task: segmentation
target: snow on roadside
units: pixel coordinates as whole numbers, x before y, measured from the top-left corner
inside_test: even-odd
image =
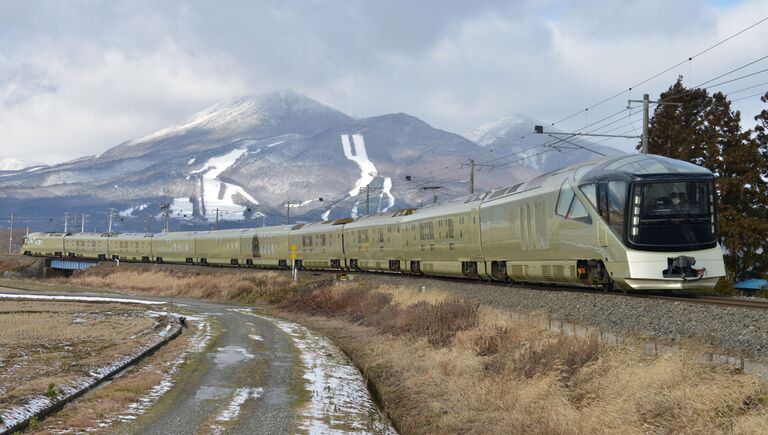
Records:
[[[109,426],[117,420],[122,421],[132,420],[144,413],[162,397],[175,383],[174,377],[182,365],[188,358],[192,354],[202,352],[207,346],[213,335],[212,326],[206,316],[197,317],[186,315],[188,321],[196,320],[196,329],[194,335],[189,339],[190,346],[176,357],[170,364],[163,374],[158,384],[151,388],[147,394],[139,398],[136,402],[129,404],[127,410],[112,419],[107,419],[100,421],[97,425],[100,430]]]
[[[392,434],[397,433],[385,417],[381,415],[377,407],[370,396],[363,377],[346,356],[327,338],[317,334],[301,325],[256,314],[247,308],[239,312],[268,320],[273,323],[290,336],[301,353],[301,359],[305,369],[304,378],[311,396],[309,404],[302,414],[304,420],[300,428],[311,434],[332,434],[365,433]]]
[[[148,305],[161,305],[167,303],[162,301],[153,301],[137,299],[100,297],[82,296],[45,295],[17,294],[9,293],[11,294],[0,294],[0,298],[17,299],[53,300],[79,301],[98,302],[134,303]]]
[[[259,387],[257,388],[246,387],[237,389],[228,406],[216,417],[216,421],[221,422],[225,422],[235,420],[238,416],[244,403],[250,398],[257,399],[261,397],[263,393],[263,389]],[[213,434],[220,434],[224,432],[224,427],[220,425],[212,425],[210,428]]]

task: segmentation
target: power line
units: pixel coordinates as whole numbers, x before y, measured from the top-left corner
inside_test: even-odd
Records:
[[[768,20],[768,17],[765,17],[751,25],[714,44],[674,65],[669,67],[658,73],[629,87],[628,90],[632,91],[632,89],[647,83],[657,78],[706,53],[732,39]],[[626,92],[626,90],[622,90],[622,91],[604,99],[590,106],[583,110],[580,110],[549,125],[552,126],[572,118],[590,109],[597,107],[622,95]]]
[[[764,91],[759,93],[736,99],[730,100],[731,103],[744,100],[746,99],[758,97],[765,95],[768,91]]]

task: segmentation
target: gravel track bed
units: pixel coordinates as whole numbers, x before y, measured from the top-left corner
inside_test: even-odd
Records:
[[[544,290],[424,278],[416,278],[382,275],[358,275],[356,279],[377,284],[384,284],[443,290],[462,298],[473,299],[485,305],[515,312],[545,312],[555,319],[595,326],[605,331],[622,334],[638,334],[658,338],[670,338],[674,340],[696,337],[700,337],[717,347],[731,351],[746,351],[760,357],[768,357],[768,310],[737,307],[725,307],[684,302],[656,300],[612,294],[589,293],[570,290]]]

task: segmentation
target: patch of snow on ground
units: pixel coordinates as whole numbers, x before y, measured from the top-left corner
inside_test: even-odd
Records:
[[[346,158],[354,162],[360,167],[361,175],[354,185],[353,189],[348,192],[351,197],[360,194],[360,189],[370,184],[378,173],[376,167],[368,158],[363,135],[359,134],[347,135],[342,133],[341,138],[343,151]],[[354,151],[352,148],[354,145]]]
[[[255,388],[245,387],[237,390],[228,407],[220,414],[216,418],[217,421],[230,421],[236,419],[240,412],[242,406],[248,398],[259,399],[263,393],[263,388]]]
[[[256,341],[263,341],[263,338],[261,336],[257,335],[249,335],[249,339],[250,338]]]
[[[132,303],[150,305],[161,305],[166,302],[160,301],[153,301],[136,299],[120,298],[99,297],[81,296],[42,295],[18,294],[9,293],[11,294],[0,294],[0,298],[19,299],[53,300],[79,301],[102,302]]]
[[[192,165],[194,162],[195,164],[196,158],[192,157],[194,158],[189,159],[189,160],[187,164],[188,165]]]
[[[304,421],[301,428],[311,434],[331,434],[364,433],[393,434],[397,433],[385,417],[381,415],[369,394],[362,376],[347,357],[327,338],[316,334],[301,325],[277,319],[261,316],[247,310],[241,312],[265,319],[275,324],[290,336],[301,353],[301,359],[305,368],[305,378],[311,398],[307,408],[303,413]]]
[[[275,142],[267,145],[268,148],[270,148],[281,144],[285,142],[285,140],[280,140],[282,141]]]
[[[236,204],[234,198],[239,196],[246,201],[256,205],[260,204],[257,200],[237,184],[222,181],[217,178],[247,152],[247,148],[237,148],[226,154],[210,158],[203,164],[202,169],[191,172],[190,175],[198,175],[200,179],[200,187],[202,192],[198,209],[205,219],[216,220],[216,208],[222,213],[219,218],[223,220],[243,220],[247,206]],[[172,209],[175,215],[192,215],[193,205],[188,198],[174,198]]]

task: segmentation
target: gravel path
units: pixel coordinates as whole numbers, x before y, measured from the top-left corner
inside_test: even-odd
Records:
[[[716,346],[731,351],[747,351],[761,357],[768,357],[768,310],[736,307],[724,307],[692,303],[638,298],[614,294],[587,293],[570,290],[548,290],[528,289],[516,287],[425,278],[415,278],[392,275],[365,275],[357,274],[356,279],[377,284],[399,285],[418,289],[424,286],[428,289],[437,289],[449,292],[459,297],[473,299],[483,304],[515,312],[545,312],[555,319],[596,326],[605,331],[616,333],[637,333],[655,337],[679,338],[701,337]]]

